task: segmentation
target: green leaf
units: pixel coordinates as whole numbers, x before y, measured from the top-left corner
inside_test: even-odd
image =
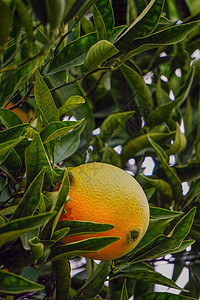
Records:
[[[66,258],[62,258],[64,259],[58,260],[52,263],[54,273],[56,277],[56,299],[62,300],[66,300],[68,297],[69,292],[71,287],[71,282],[70,265],[67,259]]]
[[[126,286],[126,279],[123,284],[122,291],[121,290],[120,300],[128,300],[129,298],[128,299],[128,294]]]
[[[115,43],[116,47],[121,51],[126,53],[131,50],[130,49],[134,48],[134,41],[138,38],[149,36],[157,26],[161,16],[165,0],[153,0],[149,2],[149,3],[139,16],[136,19],[128,28],[119,38]]]
[[[39,72],[37,70],[36,75],[36,79],[34,91],[35,95],[35,99],[39,110],[41,114],[45,127],[47,127],[50,123],[59,121],[59,116],[58,111],[53,98],[47,86]]]
[[[190,297],[181,295],[177,295],[165,292],[149,292],[137,297],[137,300],[143,300],[145,297],[145,300],[195,300],[195,299]]]
[[[52,239],[53,240],[56,242],[60,240],[66,236],[70,230],[70,228],[68,227],[60,229],[59,230],[55,230],[53,234]]]
[[[7,41],[12,25],[13,19],[13,12],[9,5],[9,4],[2,0],[0,0],[0,33],[1,31],[0,40],[0,47],[4,45]]]
[[[15,127],[16,126],[22,124],[22,122],[20,118],[15,113],[8,109],[2,108],[0,108],[0,119],[2,122],[6,127],[7,128]]]
[[[186,146],[187,142],[185,135],[181,132],[179,124],[176,121],[176,133],[174,142],[171,148],[167,150],[167,155],[170,156],[168,155],[173,155],[178,153],[184,150]]]
[[[14,3],[16,7],[17,12],[21,22],[25,28],[26,34],[29,41],[32,41],[33,39],[33,27],[32,20],[30,16],[29,11],[27,7],[23,2],[22,0],[13,0]]]
[[[136,280],[140,280],[162,285],[173,288],[181,290],[184,290],[177,285],[176,285],[174,281],[166,277],[159,273],[154,271],[153,267],[151,267],[145,263],[137,263],[129,266],[127,268],[121,269],[121,271],[119,275],[112,277],[112,280],[118,278],[124,278],[122,277],[129,278],[133,278]]]
[[[131,140],[123,147],[122,154],[122,158],[125,162],[126,161],[130,158],[133,157],[140,151],[147,148],[149,145],[150,144],[148,139],[149,137],[153,140],[157,142],[157,141],[162,142],[166,142],[171,139],[174,135],[174,133],[156,132],[149,132],[148,134],[144,134],[137,137]]]
[[[92,33],[82,36],[76,40],[66,45],[63,49],[54,59],[48,71],[49,75],[59,71],[64,70],[67,68],[74,66],[78,66],[83,64],[88,51],[89,50],[91,46],[95,44],[97,40],[96,33]]]
[[[13,127],[8,128],[10,129],[6,129],[2,131],[0,131],[0,142],[4,142],[8,141],[13,140],[20,137],[23,133],[25,129],[26,128],[30,126],[30,124],[19,124]]]
[[[78,23],[82,17],[88,10],[97,0],[72,0],[68,2],[66,2],[67,14],[65,18],[65,22],[67,22],[74,17],[76,17],[75,19],[76,23]]]
[[[61,220],[57,225],[56,230],[59,230],[68,227],[70,228],[70,230],[68,234],[68,236],[71,236],[85,234],[101,232],[104,232],[112,229],[114,226],[109,224],[105,224],[90,222],[79,221]]]
[[[58,163],[64,160],[69,157],[75,152],[79,145],[80,141],[80,136],[85,126],[85,123],[81,123],[79,126],[65,136],[61,138],[59,142],[56,144],[54,154],[54,159],[55,163]]]
[[[49,257],[48,256],[48,260],[54,261],[62,258],[65,257],[79,256],[88,253],[100,251],[102,249],[119,240],[121,238],[115,237],[100,237],[98,238],[91,238],[80,241],[79,242],[71,243],[65,245],[59,246],[53,249]]]
[[[103,122],[101,125],[101,131],[99,135],[99,137],[103,142],[104,143],[111,139],[115,136],[120,132],[125,130],[125,127],[124,129],[127,120],[132,117],[135,112],[136,111],[132,111],[128,112],[122,112],[109,115]]]
[[[133,93],[134,100],[136,103],[138,107],[142,112],[146,120],[148,117],[153,108],[153,101],[149,88],[145,83],[143,78],[133,69],[127,65],[123,64],[120,68],[122,72],[122,73],[129,85]]]
[[[24,138],[20,137],[9,141],[8,141],[1,143],[0,144],[0,164],[2,164],[6,159],[9,154],[15,146],[21,142]]]
[[[25,162],[27,175],[26,180],[26,185],[27,187],[44,167],[46,168],[47,182],[47,183],[51,182],[52,178],[52,168],[46,152],[44,146],[38,133],[36,133],[34,138],[30,145],[26,148],[25,153]]]
[[[193,208],[179,221],[173,229],[167,236],[163,235],[157,237],[149,243],[146,245],[140,250],[137,253],[133,254],[132,260],[135,261],[140,261],[157,258],[164,256],[166,254],[171,253],[171,251],[176,252],[182,244],[183,240],[185,239],[189,232],[191,228],[193,222],[196,209],[197,208]]]
[[[33,256],[37,259],[38,259],[43,256],[44,252],[44,245],[38,237],[34,237],[31,239],[29,239],[29,243]]]
[[[174,168],[170,166],[169,165],[168,161],[168,157],[164,150],[154,141],[150,138],[149,137],[149,141],[156,153],[157,157],[158,157],[165,172],[165,173],[169,180],[171,184],[172,189],[176,200],[178,203],[182,198],[182,189],[181,182]]]
[[[83,71],[86,73],[89,73],[97,69],[107,60],[118,53],[118,50],[114,47],[112,43],[111,43],[106,40],[101,40],[92,46],[89,50],[85,59],[83,67]]]
[[[176,25],[152,34],[151,35],[144,38],[139,39],[135,40],[132,46],[127,50],[131,52],[131,55],[135,55],[148,50],[153,49],[159,46],[166,45],[172,45],[180,42],[192,31],[200,25],[199,21],[195,21],[197,22],[188,23],[186,24]]]
[[[42,190],[44,177],[45,169],[42,169],[38,175],[37,175],[29,186],[20,202],[19,203],[15,211],[12,216],[12,219],[16,219],[20,217],[24,217],[33,215],[39,203],[40,199],[40,195]]]
[[[20,157],[14,149],[12,149],[9,154],[6,158],[6,159],[5,163],[7,168],[9,169],[12,174],[17,174],[14,172],[18,172],[21,168],[22,166],[22,162]]]
[[[117,38],[124,30],[124,28],[125,30],[127,26],[125,25],[119,25],[121,26],[114,27],[113,30],[112,34],[110,35],[108,39],[110,41],[108,42],[114,43]]]
[[[193,66],[190,71],[184,84],[179,91],[174,101],[171,101],[171,99],[168,103],[162,104],[153,110],[150,115],[147,121],[147,124],[151,125],[153,121],[154,126],[163,122],[167,120],[171,115],[174,109],[179,107],[184,101],[187,98],[191,88],[191,86],[194,78],[195,70]]]
[[[150,214],[151,218],[162,219],[172,219],[182,215],[184,213],[182,212],[174,211],[161,208],[157,207],[154,207],[150,206]]]
[[[32,230],[41,226],[48,220],[53,217],[55,213],[51,212],[47,212],[49,213],[40,214],[38,215],[25,217],[14,220],[11,221],[0,227],[0,245],[2,245],[19,237],[20,235]]]
[[[141,174],[140,173],[140,177],[145,181],[151,186],[156,188],[157,192],[158,191],[164,196],[168,199],[172,199],[173,198],[173,194],[172,189],[169,183],[161,179],[153,179],[149,177],[151,176],[144,176]]]
[[[2,96],[3,102],[2,104],[6,103],[10,98],[16,91],[19,87],[27,82],[30,77],[34,74],[37,69],[41,64],[44,58],[45,57],[40,57],[42,58],[36,58],[27,63],[21,67],[18,67],[16,71],[10,76],[4,87]]]
[[[96,296],[100,291],[106,279],[110,272],[112,262],[110,261],[104,261],[100,263],[92,274],[88,279],[86,282],[79,291],[78,294],[82,296],[83,294],[84,299],[87,299]]]
[[[70,131],[75,128],[83,122],[83,119],[79,121],[64,121],[54,122],[49,125],[40,133],[42,141],[45,143],[47,143],[49,142],[57,139],[60,138]]]
[[[68,173],[68,171],[69,170],[65,169],[64,174],[61,185],[58,192],[57,192],[51,207],[51,211],[56,211],[57,213],[55,217],[49,222],[46,225],[42,230],[40,237],[42,239],[51,239],[52,237],[58,221],[60,217],[62,211],[65,204],[66,203],[70,185]]]
[[[98,41],[101,40],[106,40],[107,38],[107,33],[104,21],[101,14],[100,13],[96,5],[94,4],[92,7],[92,11],[95,27],[97,31],[97,37]]]
[[[108,37],[112,34],[114,26],[115,21],[114,19],[114,15],[112,7],[112,4],[110,0],[99,0],[95,2],[97,3],[96,4],[97,8],[101,15],[104,23],[105,25],[106,30],[107,34]]]
[[[21,276],[2,270],[0,270],[0,293],[5,294],[12,294],[10,295],[20,294],[26,292],[30,292],[42,290],[45,288],[43,285],[38,284],[34,282],[24,278]]]
[[[58,109],[60,117],[63,116],[67,112],[85,103],[85,101],[83,97],[79,95],[75,95],[70,97],[69,97],[62,106]]]

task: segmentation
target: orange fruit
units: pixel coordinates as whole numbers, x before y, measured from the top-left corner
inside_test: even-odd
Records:
[[[67,202],[65,207],[66,213],[61,214],[60,220],[66,220],[89,221],[99,223],[106,223],[114,225],[114,228],[106,232],[81,235],[62,238],[64,244],[78,241],[92,237],[99,237],[112,236],[121,237],[118,241],[97,252],[86,254],[85,257],[100,260],[111,260],[123,256],[133,249],[143,237],[147,229],[149,221],[149,206],[144,192],[139,184],[130,174],[123,170],[110,164],[102,163],[88,163],[74,168],[71,170],[74,176],[71,181],[69,195],[70,200]]]
[[[12,109],[12,113],[13,112],[20,118],[23,123],[27,123],[33,120],[31,119],[34,119],[35,115],[33,109],[31,109],[27,112],[29,113],[27,113],[23,110],[17,107],[17,108]],[[11,102],[6,106],[6,110],[7,109],[13,106],[13,103]]]

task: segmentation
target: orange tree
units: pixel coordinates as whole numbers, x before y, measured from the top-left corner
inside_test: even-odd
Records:
[[[134,295],[134,299],[198,299],[200,294],[199,247],[200,238],[199,205],[200,150],[199,61],[199,19],[200,5],[198,0],[153,0],[149,1],[133,0],[80,0],[35,0],[0,0],[0,72],[1,76],[0,91],[0,210],[0,299],[98,299],[128,299]],[[71,221],[66,228],[57,224],[64,207],[70,186],[71,167],[94,161],[108,163],[129,171],[143,187],[150,205],[150,221],[148,230],[144,237],[132,251],[123,257],[112,261],[103,261],[99,264],[91,260],[79,259],[83,253],[98,251],[113,242],[113,237],[87,239],[83,242],[70,243],[63,246],[60,240],[66,236],[86,234],[109,230],[111,225],[88,222]],[[168,278],[155,270],[159,261],[174,265],[172,276]],[[185,287],[177,286],[176,281],[184,268],[189,272],[189,280]],[[176,289],[176,295],[155,290],[155,284]],[[143,163],[150,160],[154,166],[149,174]],[[75,270],[77,275],[71,276],[68,259]],[[60,190],[55,192],[55,186],[61,182]]]

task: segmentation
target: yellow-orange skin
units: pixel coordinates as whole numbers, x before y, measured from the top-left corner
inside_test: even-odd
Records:
[[[65,208],[66,212],[61,215],[61,220],[71,220],[88,221],[100,223],[106,223],[114,225],[114,228],[106,232],[68,237],[63,238],[63,243],[69,243],[82,240],[87,238],[94,237],[115,236],[120,237],[120,240],[97,252],[84,255],[88,258],[100,260],[110,260],[121,257],[131,251],[138,243],[144,235],[147,229],[149,221],[149,206],[145,195],[139,183],[129,174],[125,171],[115,166],[104,163],[88,163],[74,168],[71,170],[74,176],[71,181],[69,195],[70,200],[66,204]],[[139,236],[131,243],[129,239],[129,233],[134,230],[139,230]]]

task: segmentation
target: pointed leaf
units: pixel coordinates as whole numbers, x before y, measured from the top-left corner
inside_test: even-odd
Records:
[[[179,202],[182,197],[182,189],[181,182],[174,168],[169,166],[168,161],[168,157],[164,150],[156,143],[150,138],[149,137],[149,141],[154,149],[158,157],[165,172],[165,173],[169,180],[171,184],[174,194],[174,196],[177,202]]]
[[[26,186],[28,186],[42,169],[45,167],[46,169],[46,174],[48,177],[48,182],[51,182],[52,173],[51,172],[52,170],[51,165],[46,152],[44,146],[38,133],[36,133],[34,138],[30,145],[26,148],[25,153],[25,162],[27,175],[26,180]]]
[[[182,215],[184,213],[182,212],[174,211],[161,208],[158,207],[154,207],[150,206],[150,214],[151,218],[166,219],[172,219]]]
[[[127,120],[132,117],[135,112],[133,111],[129,111],[131,112],[122,112],[109,115],[103,122],[101,125],[101,131],[99,137],[104,143],[111,139],[120,132],[123,131]]]
[[[54,122],[49,125],[40,133],[42,141],[45,143],[47,143],[49,142],[57,139],[60,138],[73,129],[82,123],[84,119],[83,119],[79,121],[64,121]]]
[[[110,272],[112,262],[110,261],[104,261],[100,263],[92,274],[86,282],[79,291],[78,294],[78,295],[82,294],[85,299],[93,297],[97,295],[100,291],[106,279]]]
[[[40,172],[34,179],[28,188],[23,197],[19,203],[15,211],[12,216],[12,219],[16,219],[20,217],[30,216],[33,215],[39,203],[40,199],[40,195],[42,190],[44,177],[45,169],[42,169]]]
[[[71,236],[85,234],[91,233],[104,232],[112,229],[115,226],[108,224],[104,224],[91,222],[77,221],[64,220],[60,219],[62,220],[57,224],[56,230],[57,230],[69,227],[70,229],[68,236]]]
[[[174,142],[171,148],[167,150],[167,155],[173,155],[178,153],[184,150],[186,146],[187,142],[185,135],[182,133],[180,127],[178,123],[176,123],[176,133]]]
[[[29,280],[24,278],[21,276],[2,270],[0,270],[0,293],[7,294],[15,295],[16,294],[20,294],[26,292],[30,292],[42,290],[46,287]]]
[[[104,21],[101,14],[100,13],[96,5],[94,4],[92,7],[92,11],[95,27],[97,31],[97,36],[98,40],[106,40],[107,38],[107,33]]]
[[[68,257],[84,255],[84,254],[94,252],[100,251],[102,249],[119,240],[121,238],[115,237],[100,237],[98,238],[90,238],[79,242],[71,243],[65,245],[59,246],[53,249],[49,257],[48,256],[48,260],[54,261],[64,257]]]
[[[8,128],[10,129],[6,129],[2,131],[0,131],[0,142],[4,142],[9,141],[13,139],[19,138],[23,133],[25,129],[26,128],[30,126],[30,124],[20,124],[13,127]]]
[[[140,177],[143,177],[141,178],[147,182],[147,183],[153,187],[155,187],[157,191],[158,191],[162,194],[168,199],[172,199],[173,198],[173,194],[172,189],[168,182],[165,181],[161,179],[156,179],[148,178],[151,176],[143,176],[141,173]]]
[[[149,36],[150,34],[156,27],[157,26],[161,16],[165,0],[153,0],[149,2],[149,3],[146,7],[133,23],[129,27],[120,37],[116,42],[115,44],[118,49],[123,52],[127,53],[133,46],[134,49],[134,40],[142,37]]]
[[[37,215],[25,217],[14,220],[11,221],[0,227],[0,245],[4,245],[3,244],[15,239],[19,237],[20,235],[39,227],[43,225],[48,219],[52,218],[55,214],[56,213],[50,212],[42,214]]]
[[[153,107],[153,101],[149,88],[145,83],[143,78],[133,69],[127,65],[123,64],[120,68],[133,93],[133,96],[136,103],[138,107],[142,112],[146,120],[148,118],[149,114]]]
[[[83,97],[79,95],[75,95],[70,97],[65,102],[59,109],[59,115],[61,116],[65,114],[67,112],[79,106],[80,105],[85,103],[85,101]]]
[[[115,21],[114,19],[114,15],[111,2],[110,0],[98,0],[96,3],[97,8],[101,15],[106,29],[108,38],[111,34],[112,34]]]
[[[48,72],[50,74],[52,74],[58,71],[60,71],[70,67],[75,66],[81,65],[83,64],[88,51],[92,45],[94,45],[97,41],[96,33],[91,33],[86,35],[82,36],[76,40],[66,45],[63,49],[54,59],[52,63]]]
[[[0,164],[2,164],[6,159],[9,154],[13,148],[21,142],[24,138],[20,137],[9,141],[8,141],[1,143],[0,144]]]
[[[0,108],[0,119],[2,122],[6,127],[6,128],[10,128],[20,124],[22,124],[22,122],[20,118],[15,113],[8,109],[2,108]]]
[[[127,290],[126,285],[126,279],[123,284],[122,291],[121,290],[120,300],[128,300],[129,299]]]
[[[38,70],[36,73],[36,79],[34,91],[35,95],[35,99],[39,110],[42,116],[43,121],[46,127],[47,126],[53,122],[59,121],[59,116],[58,111],[53,98],[50,91],[39,72]]]
[[[89,73],[100,67],[104,62],[113,56],[118,53],[118,51],[111,43],[106,40],[101,40],[92,46],[89,50],[84,62],[83,69],[83,70],[85,73]]]
[[[181,295],[177,295],[165,292],[149,292],[151,293],[146,293],[142,295],[137,297],[137,300],[143,300],[145,297],[145,300],[195,300],[195,299],[190,297]]]

